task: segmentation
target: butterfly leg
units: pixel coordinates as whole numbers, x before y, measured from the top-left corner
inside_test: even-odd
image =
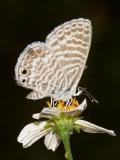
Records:
[[[51,96],[51,108],[53,104],[53,98]]]
[[[56,100],[52,100],[52,107],[56,107],[57,103],[57,101]]]
[[[69,106],[70,104],[70,99],[68,99],[66,103],[66,106]]]
[[[71,99],[67,100],[66,105],[67,106],[71,105],[72,101],[72,97]]]
[[[56,103],[57,103],[56,100],[54,100],[51,96],[51,107],[55,107]]]

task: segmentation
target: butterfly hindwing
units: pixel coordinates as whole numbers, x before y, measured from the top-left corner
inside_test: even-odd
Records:
[[[19,84],[27,88],[34,90],[28,97],[28,98],[33,99],[40,99],[44,97],[46,97],[60,89],[61,87],[65,85],[65,79],[61,70],[53,54],[52,55],[52,50],[43,43],[37,42],[35,42],[27,46],[18,59],[18,61],[15,68],[16,78]],[[60,80],[60,84],[59,82]]]

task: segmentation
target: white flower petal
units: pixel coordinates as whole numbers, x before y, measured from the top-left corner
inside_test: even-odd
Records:
[[[41,115],[39,116],[47,118],[53,118],[53,116],[55,116],[59,117],[60,113],[60,110],[59,109],[55,107],[53,107],[49,108],[51,107],[47,108],[49,107],[45,108],[41,111]]]
[[[42,122],[32,123],[31,123],[25,126],[20,133],[17,140],[19,141],[17,142],[21,142],[22,140],[23,139],[28,135],[31,133],[35,133],[34,132],[43,130],[45,126],[47,123],[46,121],[40,121]]]
[[[84,111],[87,106],[87,102],[85,98],[82,103],[75,109],[69,111],[65,111],[64,113],[72,116],[77,115],[75,114],[80,113]]]
[[[77,109],[78,110],[81,112],[82,112],[86,109],[87,105],[87,100],[85,98],[83,101]]]
[[[50,107],[52,108],[49,107],[43,108],[41,112],[41,113],[32,114],[34,115],[32,117],[35,119],[39,119],[43,117],[44,118],[53,118],[55,115],[55,117],[59,117],[61,112],[65,112],[63,113],[68,114],[72,116],[73,116],[77,113],[80,112],[80,113],[84,111],[87,106],[87,102],[85,98],[82,103],[81,102],[80,106],[75,109],[74,109],[70,111],[62,111],[56,107]]]
[[[106,133],[113,136],[117,136],[116,135],[113,130],[109,130],[99,126],[91,123],[87,121],[81,120],[77,120],[76,119],[75,124],[80,125],[80,127],[83,131],[91,133]]]
[[[19,135],[17,141],[18,139],[18,142],[22,143],[24,148],[29,147],[31,145],[46,134],[50,131],[50,128],[46,129],[44,128],[47,123],[48,122],[45,121],[41,122],[33,123],[29,124],[23,128]]]
[[[41,115],[41,113],[35,113],[37,114],[33,114],[32,117],[32,118],[36,119],[40,119]]]
[[[53,133],[52,131],[48,133],[45,137],[44,143],[48,150],[50,150],[55,151],[59,145],[60,143],[60,137],[55,133]]]
[[[26,148],[30,146],[38,140],[48,133],[48,132],[47,128],[46,130],[40,132],[32,135],[27,136],[22,142],[24,148]]]
[[[55,115],[55,117],[59,117],[60,113],[60,110],[59,109],[55,107],[50,107],[52,108],[49,107],[45,107],[47,108],[43,108],[41,112],[42,113],[37,113],[32,115],[33,118],[35,119],[39,119],[43,117],[44,118],[53,118]]]

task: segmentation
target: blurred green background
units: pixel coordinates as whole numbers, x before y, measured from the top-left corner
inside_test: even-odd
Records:
[[[34,41],[44,41],[48,33],[55,27],[64,22],[72,19],[81,17],[90,19],[93,26],[93,35],[91,48],[87,64],[88,68],[85,70],[79,85],[85,87],[98,99],[99,103],[98,105],[90,102],[88,98],[88,107],[84,113],[85,119],[107,128],[115,130],[117,137],[113,137],[103,134],[88,134],[81,132],[81,134],[74,134],[71,138],[71,144],[73,155],[75,160],[120,160],[120,105],[120,30],[120,8],[119,1],[111,1],[103,0],[99,1],[83,0],[48,0],[50,1],[42,0],[36,0],[32,1],[24,0],[5,0],[0,2],[0,59],[1,81],[0,86],[1,100],[0,111],[1,109],[0,118],[0,160],[36,160],[48,159],[57,160],[64,160],[64,150],[62,144],[55,153],[48,151],[45,147],[42,139],[36,143],[31,147],[27,149],[22,148],[21,144],[17,143],[17,137],[21,129],[27,124],[33,121],[32,118],[32,114],[40,111],[45,105],[45,100],[39,101],[34,101],[26,100],[25,97],[30,91],[18,86],[17,85],[14,79],[14,67],[20,54],[26,45]]]

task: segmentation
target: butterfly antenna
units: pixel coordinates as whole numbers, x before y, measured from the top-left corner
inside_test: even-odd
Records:
[[[98,100],[94,98],[92,94],[89,92],[88,92],[86,88],[79,87],[79,89],[81,89],[83,93],[84,94],[93,102],[97,103],[98,105]]]

